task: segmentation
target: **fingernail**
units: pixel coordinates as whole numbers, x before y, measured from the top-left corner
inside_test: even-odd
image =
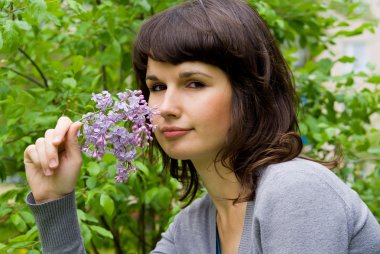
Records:
[[[58,137],[55,137],[53,140],[53,142],[60,142],[62,140]]]
[[[49,169],[45,169],[44,171],[46,176],[50,176],[53,175],[53,171],[52,170],[48,168]]]
[[[51,159],[49,162],[49,167],[51,168],[55,168],[57,165],[58,164],[56,160],[55,159]]]

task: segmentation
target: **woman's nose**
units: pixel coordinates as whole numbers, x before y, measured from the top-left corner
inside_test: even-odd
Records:
[[[181,100],[179,95],[175,90],[167,89],[159,106],[160,114],[163,118],[177,118],[180,116],[181,112],[181,108],[180,103],[181,105]]]

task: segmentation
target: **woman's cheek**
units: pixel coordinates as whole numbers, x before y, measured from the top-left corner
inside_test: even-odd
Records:
[[[153,115],[152,118],[152,123],[153,125],[157,125],[159,121],[159,117],[161,116],[158,115]],[[157,132],[157,127],[156,130]]]

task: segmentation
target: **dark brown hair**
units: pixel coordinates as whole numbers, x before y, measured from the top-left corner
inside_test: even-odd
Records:
[[[242,187],[241,193],[249,193],[249,196],[240,197],[234,201],[252,200],[255,195],[256,185],[260,170],[271,164],[287,161],[297,157],[301,152],[303,145],[299,135],[296,114],[297,99],[292,75],[269,29],[258,13],[245,2],[238,0],[193,0],[160,13],[154,16],[143,24],[136,39],[133,55],[133,62],[138,81],[145,97],[149,100],[149,92],[145,82],[148,57],[157,61],[168,62],[172,64],[179,64],[186,61],[199,61],[219,67],[228,75],[233,89],[232,106],[232,123],[226,145],[220,153],[222,163],[234,172]],[[199,187],[199,181],[197,173],[191,161],[178,161],[169,157],[156,142],[162,154],[164,166],[170,169],[171,175],[185,184],[185,191],[182,200],[189,197],[189,204],[194,198]]]

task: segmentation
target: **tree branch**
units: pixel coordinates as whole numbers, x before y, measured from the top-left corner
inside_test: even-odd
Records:
[[[103,86],[104,90],[107,90],[107,76],[106,67],[107,66],[103,65],[101,67],[102,78]]]
[[[95,254],[99,254],[99,253],[92,239],[91,242],[91,246]]]
[[[125,28],[127,28],[127,30],[128,30],[134,34],[138,33],[130,27],[129,26]]]
[[[25,133],[25,135],[17,137],[13,139],[6,140],[5,143],[5,144],[9,144],[17,141],[31,134],[43,132],[46,130],[35,130],[33,131],[32,131]]]
[[[10,18],[13,20],[15,20],[15,14],[13,12],[14,8],[13,3],[12,1],[10,4],[9,16],[12,16]]]
[[[13,157],[1,157],[1,160],[14,161],[18,161]]]
[[[45,88],[48,88],[48,81],[46,77],[45,76],[42,71],[37,64],[23,49],[19,48],[18,49],[32,64],[37,70],[38,71],[40,75],[43,80],[43,81]]]
[[[117,229],[117,228],[114,230],[109,226],[104,216],[100,216],[100,218],[105,228],[111,232],[113,236],[114,245],[115,245],[116,254],[122,254],[123,252],[120,244],[120,240],[119,233]]]
[[[145,209],[146,211],[145,203],[142,203],[141,207],[138,221],[140,226],[140,242],[142,250],[142,253],[145,254],[146,252],[146,246],[145,231],[146,227],[145,222]]]
[[[123,54],[121,54],[121,58],[119,70],[119,85],[122,86],[123,82],[123,78],[124,80],[123,75]]]
[[[367,158],[354,160],[350,161],[354,163],[354,164],[359,163],[370,161],[379,161],[380,163],[380,158],[376,157],[372,157]]]
[[[103,65],[101,67],[102,80],[103,84],[103,89],[106,90],[107,90],[107,76],[106,67],[107,66]],[[100,52],[102,53],[104,52],[106,47],[104,46],[106,45],[101,44],[100,47]]]
[[[44,85],[39,82],[32,77],[21,73],[16,70],[13,69],[8,67],[1,67],[2,69],[6,69],[15,73],[20,76],[24,78],[41,87],[42,88],[44,88]]]

